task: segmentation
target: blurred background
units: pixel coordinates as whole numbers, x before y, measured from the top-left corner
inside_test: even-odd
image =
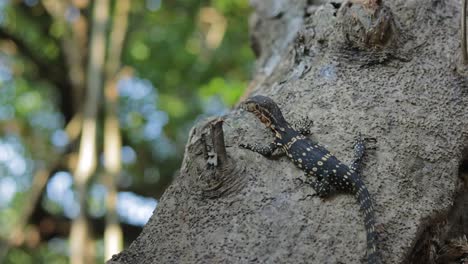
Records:
[[[101,263],[126,247],[136,238],[158,204],[158,200],[180,167],[189,130],[197,120],[209,116],[222,114],[235,104],[245,89],[253,68],[253,54],[249,47],[247,22],[250,11],[247,0],[19,0],[0,0],[0,263]]]

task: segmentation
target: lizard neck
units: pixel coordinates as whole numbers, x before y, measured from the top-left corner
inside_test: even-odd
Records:
[[[279,125],[275,125],[273,124],[268,127],[275,133],[275,137],[282,141],[283,142],[287,142],[293,137],[297,136],[299,133],[292,128],[286,121],[284,124]]]
[[[265,107],[258,107],[253,110],[254,113],[266,127],[272,130],[278,138],[282,138],[291,128],[289,124],[285,119],[281,111],[277,105],[273,103],[269,108]]]
[[[274,113],[270,113],[270,115],[268,119],[270,121],[268,125],[266,126],[268,127],[276,134],[283,134],[291,127],[287,121],[284,118],[280,110],[278,108],[278,112]]]

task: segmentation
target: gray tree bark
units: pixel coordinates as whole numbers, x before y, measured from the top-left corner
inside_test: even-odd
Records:
[[[362,176],[373,198],[379,230],[379,247],[385,263],[450,263],[461,257],[467,248],[463,235],[468,232],[467,194],[468,160],[468,90],[465,66],[461,64],[460,25],[461,2],[453,0],[398,0],[386,2],[357,0],[342,6],[303,0],[251,0],[254,11],[251,18],[252,45],[258,56],[256,75],[251,85],[252,93],[269,96],[279,104],[288,120],[292,122],[308,117],[314,121],[312,138],[327,146],[337,157],[346,162],[352,159],[352,141],[359,133],[377,140],[365,159]],[[362,216],[353,196],[341,193],[325,201],[313,196],[313,189],[299,180],[304,174],[285,157],[270,159],[238,147],[239,143],[270,143],[273,136],[253,115],[237,108],[224,117],[224,137],[228,156],[224,163],[212,143],[215,129],[211,121],[201,122],[192,129],[179,175],[164,194],[154,214],[136,241],[127,249],[107,263],[363,263],[365,259],[366,239]],[[450,247],[459,243],[461,247]]]

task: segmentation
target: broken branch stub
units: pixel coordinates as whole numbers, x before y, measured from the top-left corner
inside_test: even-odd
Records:
[[[190,183],[186,187],[190,192],[203,199],[208,198],[212,199],[227,195],[234,192],[243,186],[244,173],[244,168],[239,166],[227,153],[225,142],[223,127],[224,119],[218,118],[209,122],[198,131],[195,131],[192,137],[199,138],[193,142],[189,148],[192,150],[187,158],[188,167],[186,169]]]
[[[224,121],[220,118],[210,124],[211,130],[211,135],[213,143],[215,153],[217,154],[219,167],[222,167],[227,165],[227,154],[225,145],[224,140],[223,123]]]

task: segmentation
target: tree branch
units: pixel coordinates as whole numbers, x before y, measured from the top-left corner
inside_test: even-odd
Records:
[[[42,58],[36,54],[38,52],[33,51],[23,40],[4,29],[4,28],[0,27],[0,39],[12,41],[19,50],[22,55],[34,64],[35,64],[38,70],[40,75],[45,77],[52,82],[57,85],[63,85],[67,81],[57,76],[58,68],[52,66]]]
[[[0,27],[0,39],[12,41],[18,49],[21,57],[22,56],[34,65],[38,72],[38,77],[49,82],[53,85],[58,88],[62,95],[62,102],[63,100],[62,108],[63,112],[66,117],[70,117],[74,114],[68,101],[69,97],[65,96],[68,92],[70,85],[69,81],[66,77],[65,68],[61,66],[46,60],[38,55],[27,43],[17,36],[8,31],[4,28]]]
[[[78,112],[82,102],[84,93],[86,76],[85,69],[85,61],[87,56],[88,24],[86,17],[80,13],[78,17],[72,22],[67,22],[64,15],[68,7],[74,4],[69,1],[60,1],[44,0],[42,3],[47,13],[58,22],[63,24],[66,30],[61,40],[62,51],[64,52],[65,58],[65,63],[68,67],[67,74],[71,83],[71,93],[69,93],[73,100],[71,100],[72,106],[75,112]],[[82,9],[88,5],[81,6]]]

